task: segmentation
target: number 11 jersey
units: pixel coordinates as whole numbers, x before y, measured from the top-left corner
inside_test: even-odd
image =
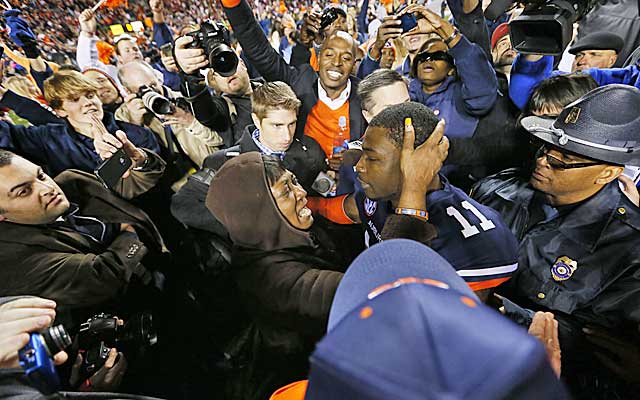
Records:
[[[508,280],[517,269],[518,241],[496,211],[473,200],[461,190],[450,184],[444,177],[440,177],[444,188],[428,194],[426,200],[429,221],[437,230],[437,238],[431,242],[431,247],[449,262],[474,291],[495,287]],[[390,201],[374,201],[367,198],[363,191],[359,190],[354,194],[361,219],[367,232],[369,246],[381,241],[381,233],[387,216],[393,212]]]

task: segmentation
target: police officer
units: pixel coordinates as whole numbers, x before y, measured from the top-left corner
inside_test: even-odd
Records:
[[[610,85],[597,88],[565,108],[555,120],[536,117],[523,118],[522,125],[542,144],[536,156],[536,167],[528,183],[505,172],[486,178],[475,187],[473,198],[497,210],[520,241],[519,267],[504,293],[520,305],[537,311],[546,310],[554,312],[560,324],[560,339],[563,359],[562,374],[577,398],[634,398],[635,394],[628,394],[629,384],[606,368],[599,354],[609,354],[593,344],[592,327],[638,342],[640,314],[640,213],[637,206],[622,192],[618,178],[622,174],[625,164],[640,165],[640,89],[623,85]]]

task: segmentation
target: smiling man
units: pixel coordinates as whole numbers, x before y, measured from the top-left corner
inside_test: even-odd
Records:
[[[349,76],[356,59],[357,43],[347,32],[335,31],[325,38],[318,56],[320,70],[316,73],[310,65],[306,64],[298,68],[289,66],[285,61],[269,44],[253,14],[253,10],[245,0],[223,0],[223,4],[225,12],[233,28],[234,33],[251,63],[267,81],[282,81],[290,85],[302,104],[296,134],[298,138],[305,134],[315,139],[323,149],[327,158],[332,156],[335,138],[339,132],[343,133],[346,140],[355,140],[361,137],[366,127],[366,123],[361,114],[360,102],[357,93],[358,79]],[[331,165],[337,170],[340,162],[336,162]]]
[[[601,348],[585,341],[583,327],[600,326],[611,334],[626,335],[637,344],[640,319],[640,214],[636,205],[623,194],[617,179],[622,173],[625,165],[640,165],[638,149],[640,89],[625,85],[608,85],[594,90],[567,106],[555,120],[536,117],[523,118],[522,124],[542,145],[537,153],[535,170],[529,182],[509,176],[508,170],[482,181],[475,190],[474,199],[498,211],[520,241],[519,269],[510,282],[506,294],[524,307],[553,312],[559,321],[563,363],[562,374],[573,390],[575,397],[602,398],[632,398],[635,394],[628,385],[608,371],[601,357],[596,357]]]
[[[147,215],[120,197],[126,191],[123,187],[117,194],[107,189],[91,175],[78,171],[65,171],[54,180],[38,166],[8,151],[0,150],[0,251],[3,255],[3,267],[0,271],[0,296],[35,295],[55,300],[61,311],[80,309],[116,300],[130,283],[139,279],[143,283],[151,282],[151,274],[141,264],[143,258],[148,252],[162,253],[163,245],[160,235]],[[145,171],[135,171],[131,174],[161,176],[165,165],[157,156],[147,154],[152,160]],[[125,147],[128,154],[134,147],[128,142]]]

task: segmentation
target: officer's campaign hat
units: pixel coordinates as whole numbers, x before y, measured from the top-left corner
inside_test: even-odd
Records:
[[[534,116],[523,118],[521,123],[526,130],[541,140],[555,145],[567,151],[593,159],[620,165],[640,165],[640,90],[630,85],[611,84],[597,88],[565,107],[556,120]]]

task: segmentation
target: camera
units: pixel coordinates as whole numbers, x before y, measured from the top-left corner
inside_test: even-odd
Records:
[[[165,115],[173,113],[173,111],[170,100],[158,93],[148,86],[144,85],[145,86],[140,87],[137,94],[136,94],[138,98],[142,99],[145,107],[152,112],[157,115]]]
[[[81,368],[81,374],[86,377],[90,376],[104,365],[109,355],[111,348],[115,347],[127,353],[128,357],[138,355],[157,342],[157,335],[154,329],[151,314],[143,313],[130,317],[126,324],[119,323],[117,317],[106,314],[99,314],[89,319],[81,325],[77,336],[79,348],[79,353],[83,355],[83,362]]]
[[[321,15],[320,31],[322,31],[338,19],[341,15],[346,18],[346,13],[341,9],[337,7],[329,7],[324,9]]]
[[[593,7],[597,0],[525,0],[525,9],[519,17],[510,22],[510,37],[512,45],[516,51],[526,54],[560,55],[572,39],[573,23],[586,15]],[[514,0],[493,0],[485,12],[486,19],[494,20],[504,13],[506,9],[513,5]]]
[[[334,188],[335,184],[335,180],[325,173],[321,171],[313,182],[311,187],[319,194],[325,197],[332,193],[332,189]]]
[[[203,48],[208,59],[210,67],[220,76],[227,77],[234,75],[236,72],[239,60],[237,55],[230,46],[230,35],[228,30],[221,24],[210,21],[205,21],[200,26],[200,30],[188,33],[186,34],[194,38],[190,48]]]
[[[70,337],[62,325],[58,325],[46,329],[38,333],[31,333],[28,343],[18,352],[20,365],[24,370],[31,384],[44,394],[48,395],[57,392],[60,387],[60,383],[52,357],[69,346],[72,342]]]

